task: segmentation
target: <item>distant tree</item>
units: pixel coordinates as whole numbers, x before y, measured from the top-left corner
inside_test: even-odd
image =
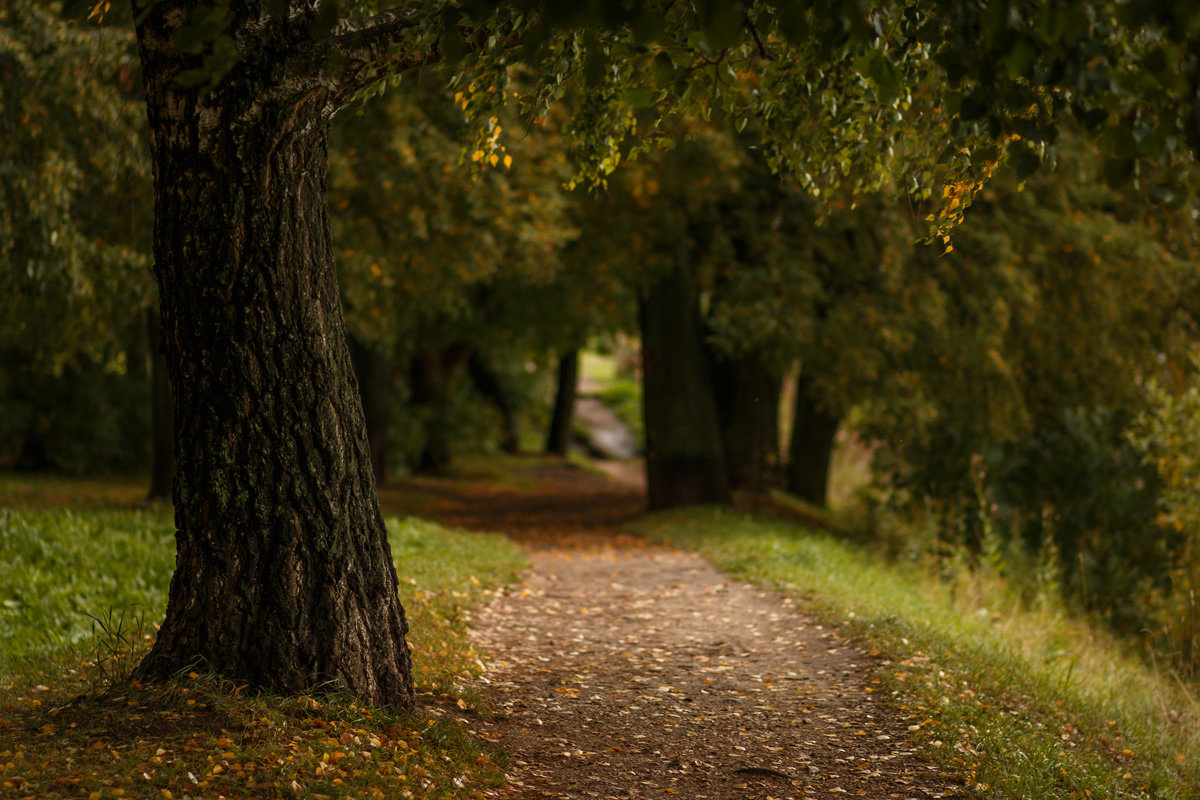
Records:
[[[463,111],[442,88],[412,85],[367,100],[335,126],[331,166],[333,232],[351,337],[364,401],[377,480],[383,480],[392,459],[387,441],[396,411],[407,410],[408,445],[418,451],[399,453],[409,468],[439,470],[447,467],[454,421],[448,417],[459,374],[465,370],[475,391],[502,414],[504,448],[517,448],[517,394],[497,360],[529,361],[529,352],[544,349],[535,330],[548,331],[550,322],[536,296],[558,273],[560,251],[572,234],[561,183],[567,178],[561,152],[541,126],[507,148],[494,166],[482,158],[463,158]],[[491,125],[498,136],[503,126],[521,124],[504,111]]]

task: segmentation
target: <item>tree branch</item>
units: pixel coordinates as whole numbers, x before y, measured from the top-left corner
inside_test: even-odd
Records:
[[[365,18],[340,20],[328,42],[332,49],[350,61],[368,65],[386,60],[390,47],[402,39],[404,35],[430,19],[428,15],[420,13],[414,8],[396,7]]]
[[[442,35],[431,39],[427,35],[441,30],[441,22],[427,11],[419,12],[411,8],[397,7],[365,18],[340,21],[326,42],[328,61],[341,60],[343,68],[337,79],[339,94],[348,97],[389,73],[402,72],[437,63],[443,59]],[[487,48],[510,49],[521,43],[521,34],[482,25],[459,31],[464,55]],[[424,47],[398,52],[393,46],[423,28],[427,38]]]

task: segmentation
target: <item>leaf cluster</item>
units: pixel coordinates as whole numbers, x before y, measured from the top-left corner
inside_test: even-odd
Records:
[[[123,353],[131,312],[149,305],[150,180],[144,117],[140,100],[140,73],[132,36],[127,27],[102,27],[60,20],[53,5],[19,0],[0,9],[0,126],[7,132],[0,144],[0,286],[11,300],[0,311],[0,341],[31,347],[42,362],[60,365],[80,352],[104,364]]]

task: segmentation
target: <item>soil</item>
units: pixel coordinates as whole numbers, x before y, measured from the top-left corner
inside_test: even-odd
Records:
[[[695,555],[653,545],[621,531],[619,525],[642,509],[640,487],[569,467],[542,467],[527,471],[539,488],[523,492],[468,491],[439,514],[444,522],[476,530],[494,530],[513,537],[526,548],[532,567],[522,584],[506,588],[472,622],[479,645],[492,659],[477,684],[497,714],[484,717],[445,708],[512,757],[508,783],[488,795],[506,800],[562,798],[681,798],[718,800],[855,797],[920,799],[960,796],[968,792],[920,756],[909,733],[921,721],[890,705],[870,666],[880,654],[868,652],[805,615],[804,601],[765,591],[725,577]]]

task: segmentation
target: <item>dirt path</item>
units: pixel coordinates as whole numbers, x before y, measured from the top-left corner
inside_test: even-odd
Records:
[[[533,567],[524,584],[509,588],[474,620],[478,641],[493,658],[479,685],[501,716],[494,720],[468,719],[474,732],[514,755],[509,784],[491,795],[512,800],[543,798],[815,798],[853,796],[876,798],[931,798],[955,796],[960,790],[910,749],[907,730],[921,721],[885,706],[865,667],[871,658],[802,614],[801,604],[726,578],[697,556],[649,545],[610,527],[639,509],[639,495],[599,476],[576,473],[564,476],[545,475],[547,488],[524,497],[473,497],[446,520],[478,529],[501,530],[526,544]]]

